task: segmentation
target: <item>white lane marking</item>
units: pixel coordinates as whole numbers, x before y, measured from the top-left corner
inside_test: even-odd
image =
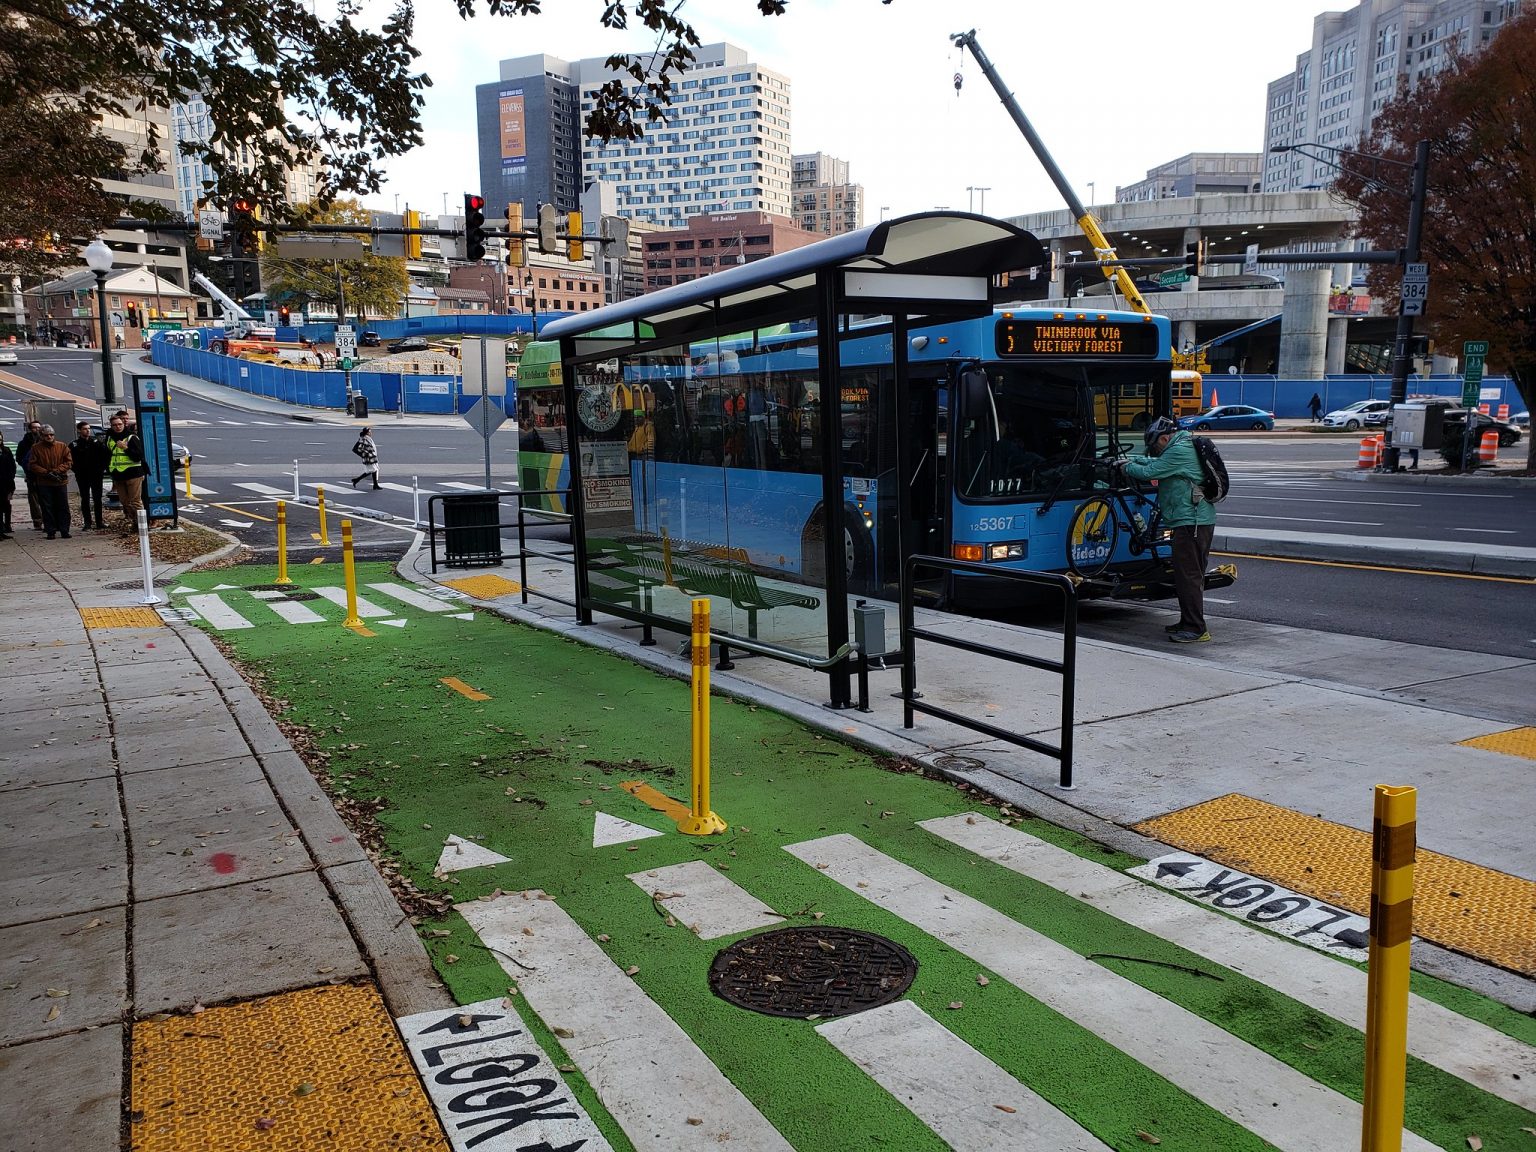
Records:
[[[1236,603],[1236,600],[1219,598],[1208,596],[1204,596],[1203,601],[1207,603],[1212,603],[1228,605]]]
[[[379,582],[377,583],[368,583],[366,587],[394,599],[429,612],[443,612],[448,610],[449,605],[399,583]]]
[[[418,491],[410,486],[392,482],[381,481],[380,486],[382,488],[413,495]]]
[[[252,526],[255,521],[241,521],[225,518],[221,518],[218,522],[223,525],[238,528],[243,528]]]
[[[229,630],[254,627],[254,625],[229,606],[216,594],[188,596],[188,604],[213,626],[221,630]]]
[[[217,422],[222,425],[237,427],[244,427],[246,422],[223,419],[221,419]]]
[[[357,610],[360,618],[383,618],[393,616],[391,612],[382,608],[359,596],[357,600]],[[344,588],[335,586],[314,587],[312,590],[343,609],[347,606],[346,592]]]
[[[509,858],[474,842],[449,834],[436,864],[436,870],[442,872],[454,872],[466,869],[511,862]]]
[[[772,909],[704,861],[690,861],[685,863],[629,874],[629,878],[679,921],[705,941],[784,921]]]
[[[195,483],[191,486],[194,496],[209,496],[218,494],[216,490],[203,487]]]
[[[1121,920],[1239,972],[1351,1027],[1364,1031],[1367,973],[1244,926],[1240,921],[1131,880],[1114,869],[1087,860],[977,813],[921,821],[919,827],[979,856],[1068,894]],[[1410,993],[1408,1044],[1411,1054],[1526,1109],[1536,1111],[1536,1052],[1499,1032]]]
[[[488,1140],[487,1149],[580,1149],[584,1152],[611,1152],[611,1146],[566,1088],[556,1068],[536,1042],[528,1036],[516,1011],[504,999],[493,999],[447,1010],[431,1011],[397,1019],[397,1025],[454,1149],[467,1149]]]
[[[1452,530],[1458,532],[1490,534],[1517,534],[1515,530],[1508,530],[1486,529],[1457,527]]]
[[[1227,513],[1230,518],[1272,520],[1291,522],[1304,522],[1332,524],[1342,526],[1367,526],[1378,527],[1383,526],[1381,522],[1362,522],[1350,521],[1327,518],[1308,518],[1285,516],[1271,516],[1255,514]]]
[[[1228,498],[1233,499],[1258,500],[1297,503],[1311,503],[1418,508],[1421,504],[1384,501],[1350,500],[1331,498],[1319,498],[1295,496],[1281,496],[1246,494],[1234,490]]]
[[[593,839],[593,847],[597,848],[649,838],[663,836],[662,832],[598,811],[595,815]]]
[[[171,426],[176,428],[199,427],[206,427],[208,422],[201,420],[188,418],[184,419],[177,418],[170,421]]]
[[[275,496],[291,496],[289,491],[254,482],[238,482],[233,486],[262,495]]]
[[[278,590],[251,590],[250,595],[254,598],[264,601],[283,600],[286,596],[285,592]]]
[[[443,481],[438,483],[439,487],[461,490],[479,492],[485,491],[484,486],[462,482]]]
[[[817,1025],[816,1030],[957,1152],[1034,1148],[1082,1152],[1095,1152],[1109,1147],[929,1016],[912,1001],[902,1000]]]
[[[606,1108],[637,1148],[718,1152],[723,1144],[744,1152],[792,1152],[789,1144],[668,1015],[590,939],[586,931],[545,894],[536,890],[468,903],[456,908],[516,983],[527,1003],[552,1029],[561,1029],[564,1050],[586,1077]],[[704,1124],[688,1124],[689,1117],[705,1119]]]
[[[1349,1146],[1359,1138],[1362,1107],[1212,1024],[964,894],[939,883],[849,835],[841,834],[786,846],[785,850],[871,903],[898,916],[1018,987],[1278,1148],[1298,1151]],[[1405,1130],[1402,1147],[1427,1152],[1434,1146]]]
[[[267,601],[267,606],[290,624],[304,624],[324,622],[324,618],[302,603],[287,600]]]

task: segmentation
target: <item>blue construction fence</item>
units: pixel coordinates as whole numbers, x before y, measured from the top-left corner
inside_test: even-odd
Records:
[[[351,322],[355,333],[369,331],[378,334],[382,343],[387,344],[406,336],[440,337],[445,336],[505,336],[535,332],[535,317],[529,314],[448,314],[450,315],[408,317],[390,320],[370,320],[360,327],[355,321]],[[278,340],[296,340],[301,338],[324,344],[334,343],[335,323],[308,323],[301,326],[278,329]],[[569,312],[539,312],[536,321],[539,329]]]
[[[152,363],[162,367],[284,403],[315,408],[345,410],[347,374],[337,370],[325,371],[254,362],[203,351],[211,338],[224,336],[221,329],[204,329],[198,331],[199,348],[163,339],[153,339],[150,349]],[[463,414],[479,400],[478,394],[464,395],[457,376],[405,374],[355,371],[351,373],[352,392],[366,398],[370,411],[391,412],[404,411],[417,414]],[[515,408],[515,388],[505,398],[491,397],[492,401]]]
[[[1280,418],[1293,419],[1310,417],[1309,402],[1315,392],[1322,400],[1324,414],[1363,400],[1390,399],[1391,375],[1355,374],[1328,375],[1320,379],[1285,379],[1263,374],[1229,375],[1210,374],[1204,377],[1204,399],[1207,407],[1217,404],[1244,404],[1270,411]],[[1409,376],[1406,393],[1411,397],[1436,397],[1448,399],[1459,406],[1462,393],[1462,376],[1448,375]],[[1508,404],[1511,413],[1524,410],[1524,403],[1513,380],[1506,376],[1490,376],[1483,379],[1482,389],[1499,389],[1499,398],[1487,401],[1496,414],[1500,404]]]

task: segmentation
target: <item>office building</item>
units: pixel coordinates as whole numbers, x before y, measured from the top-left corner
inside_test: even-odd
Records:
[[[822,236],[796,226],[791,219],[764,212],[745,212],[689,217],[685,228],[646,234],[643,241],[646,291],[691,281],[706,275],[819,241]]]
[[[1259,153],[1191,153],[1148,170],[1144,179],[1130,185],[1115,188],[1115,202],[1124,203],[1204,195],[1259,192],[1264,159]]]
[[[803,229],[825,235],[833,235],[853,231],[863,226],[864,195],[862,186],[851,182],[848,162],[823,153],[795,154],[792,158],[792,197],[795,221]]]
[[[1315,19],[1311,47],[1298,56],[1294,71],[1267,86],[1263,192],[1278,192],[1327,186],[1337,174],[1332,165],[1296,152],[1276,153],[1274,147],[1306,143],[1335,148],[1354,147],[1403,82],[1411,87],[1446,66],[1453,50],[1478,53],[1521,11],[1521,0],[1362,0],[1348,11],[1320,13]]]
[[[510,201],[520,201],[530,221],[540,202],[553,202],[562,214],[577,208],[581,190],[594,180],[613,186],[618,214],[635,221],[668,228],[683,228],[691,216],[740,211],[791,215],[790,126],[790,84],[786,78],[749,61],[745,50],[723,43],[696,47],[694,64],[674,82],[673,101],[662,121],[647,122],[643,139],[602,141],[583,137],[580,130],[601,85],[622,77],[628,90],[639,93],[641,84],[608,68],[605,57],[569,62],[543,55],[502,61],[499,82],[477,86],[481,188],[493,216]]]

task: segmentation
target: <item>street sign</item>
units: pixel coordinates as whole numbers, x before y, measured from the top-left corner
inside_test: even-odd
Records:
[[[1465,341],[1464,346],[1465,361],[1462,400],[1463,407],[1471,408],[1479,402],[1485,362],[1485,356],[1488,345],[1488,341]]]
[[[463,419],[474,430],[488,440],[508,418],[500,407],[483,396],[476,401],[472,407],[463,414]]]
[[[1469,357],[1485,357],[1489,349],[1489,345],[1487,341],[1480,341],[1469,340],[1464,342],[1463,355]]]
[[[1245,249],[1245,255],[1242,269],[1243,275],[1258,275],[1259,267],[1258,257],[1259,251],[1259,245],[1255,243],[1248,245]]]
[[[478,393],[483,396],[504,396],[507,388],[507,343],[504,339],[471,337],[463,340],[461,347],[465,393]]]
[[[215,209],[203,209],[198,212],[199,232],[199,237],[204,239],[217,240],[222,239],[223,227],[222,213]]]
[[[1167,270],[1151,277],[1158,284],[1164,286],[1185,283],[1190,279],[1189,274],[1183,268]]]
[[[1403,280],[1413,280],[1428,281],[1428,263],[1407,263],[1405,267]]]
[[[349,356],[342,356],[339,360],[339,366],[344,371],[350,371],[354,365],[353,359]]]
[[[335,344],[338,357],[349,361],[356,357],[356,337],[352,325],[342,324],[335,328]],[[344,368],[351,365],[347,364]]]
[[[1427,279],[1409,279],[1405,277],[1400,285],[1401,315],[1408,316],[1416,316],[1423,315],[1428,295],[1429,284]]]

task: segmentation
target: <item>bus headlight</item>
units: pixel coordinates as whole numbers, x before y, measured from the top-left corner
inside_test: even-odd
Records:
[[[1021,559],[1027,557],[1027,542],[1014,542],[1012,543],[997,543],[988,545],[986,551],[988,561],[999,562]]]

